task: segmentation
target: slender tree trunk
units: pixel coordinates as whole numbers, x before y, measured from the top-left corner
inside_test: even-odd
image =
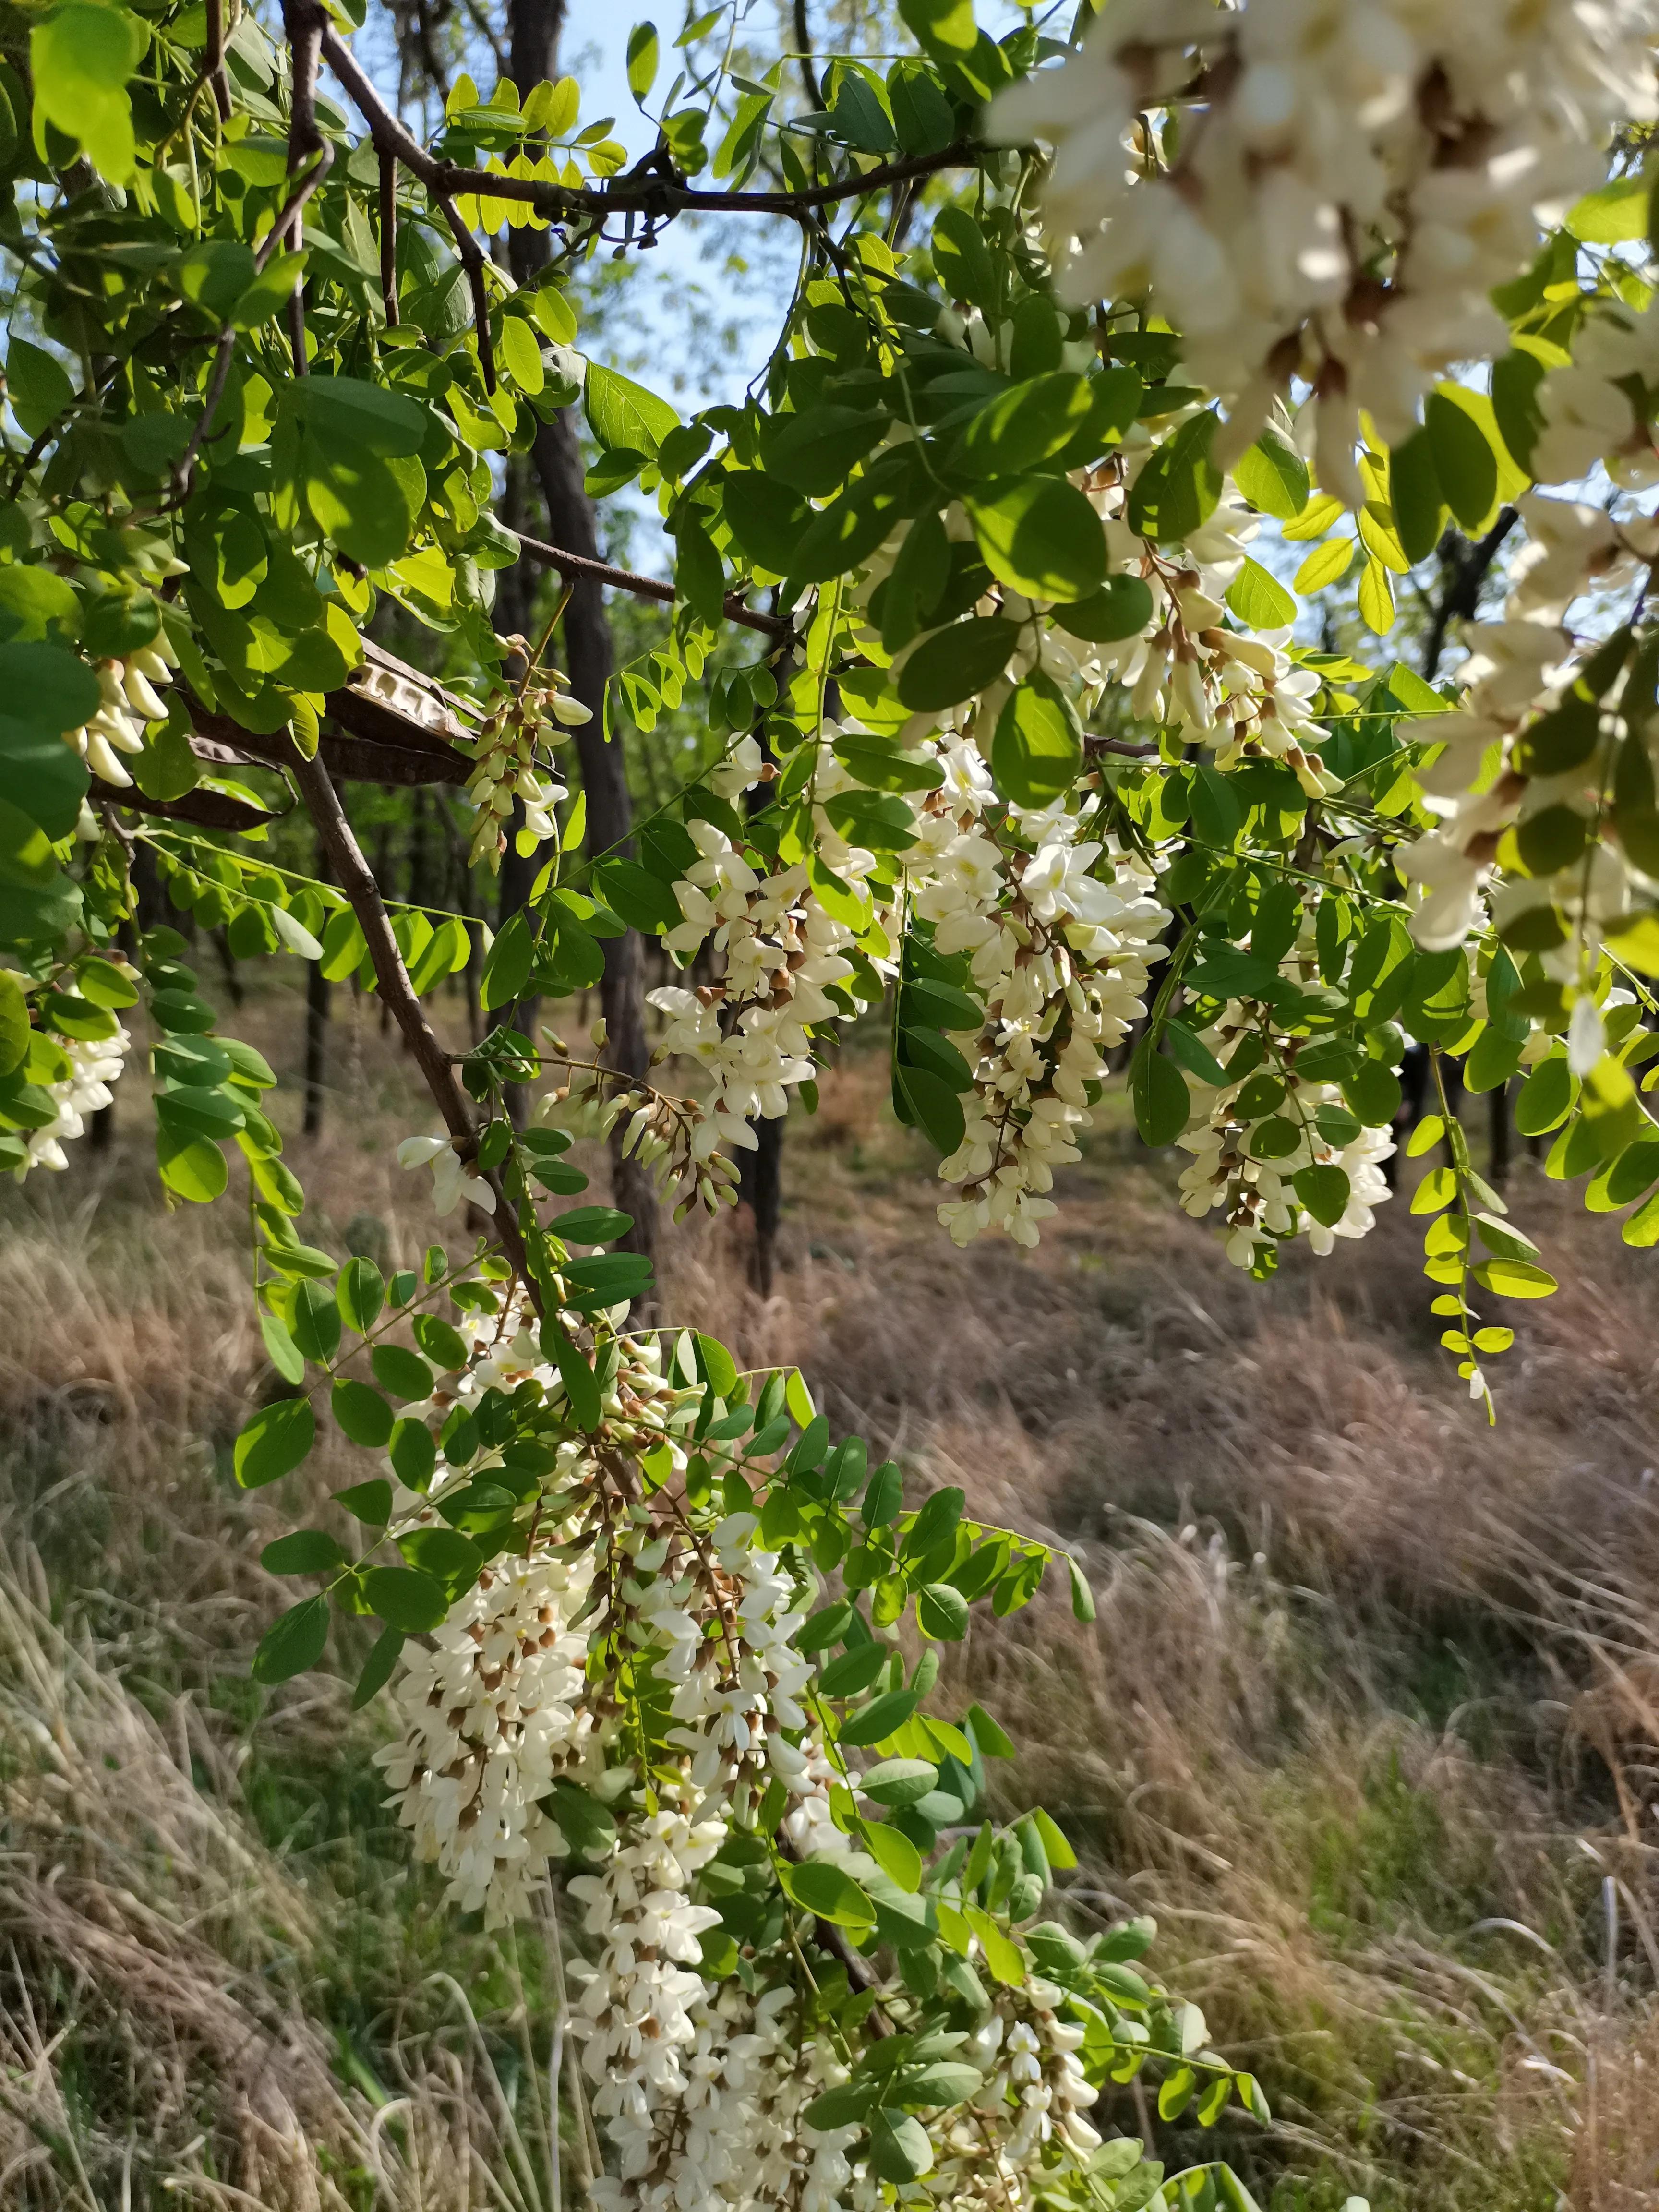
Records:
[[[327,1039],[331,1003],[331,985],[324,974],[321,961],[312,961],[307,967],[306,1012],[303,1133],[310,1138],[321,1134],[327,1060]]]
[[[591,580],[579,580],[570,593],[562,621],[568,672],[574,696],[591,709],[592,719],[575,734],[586,802],[588,848],[591,854],[629,851],[633,817],[622,744],[604,739],[604,702],[616,659],[601,587]],[[580,556],[599,557],[593,507],[585,490],[583,461],[577,431],[567,410],[538,425],[530,460],[545,507],[551,541]],[[644,966],[640,937],[630,930],[604,943],[605,966],[599,994],[608,1033],[605,1062],[633,1078],[643,1077],[650,1059],[644,1020]],[[566,0],[509,0],[509,33],[514,81],[523,94],[541,79],[556,77]],[[659,1213],[652,1178],[635,1161],[621,1156],[621,1126],[611,1141],[616,1202],[633,1217],[634,1226],[623,1248],[654,1255]],[[513,273],[520,283],[533,281],[549,257],[548,234],[524,227],[508,234]],[[503,907],[510,874],[503,863]]]

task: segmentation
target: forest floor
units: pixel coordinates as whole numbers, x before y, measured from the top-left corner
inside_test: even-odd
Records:
[[[1510,1196],[1565,1286],[1559,1298],[1506,1311],[1519,1341],[1493,1368],[1500,1421],[1490,1431],[1439,1350],[1406,1197],[1386,1207],[1372,1239],[1252,1285],[1171,1200],[1177,1161],[1109,1125],[1063,1185],[1061,1216],[1034,1256],[988,1243],[957,1254],[934,1223],[932,1164],[886,1110],[884,1063],[854,1050],[787,1133],[780,1274],[769,1303],[748,1293],[733,1226],[674,1232],[665,1267],[672,1315],[719,1327],[752,1362],[799,1362],[833,1422],[900,1458],[915,1496],[950,1480],[983,1516],[1059,1534],[1086,1560],[1100,1611],[1085,1630],[1057,1589],[954,1652],[945,1689],[983,1698],[1024,1746],[1006,1803],[1040,1795],[1079,1847],[1061,1905],[1083,1927],[1151,1912],[1162,1977],[1203,2006],[1214,2039],[1262,2079],[1276,2117],[1212,2137],[1160,2122],[1126,2092],[1107,2115],[1174,2163],[1223,2152],[1273,2212],[1334,2212],[1355,2193],[1380,2212],[1652,2212],[1659,2182],[1659,1270],[1522,1160]],[[385,1724],[330,1670],[262,1692],[246,1667],[262,1627],[293,1594],[258,1565],[269,1536],[312,1515],[346,1464],[324,1452],[278,1497],[234,1489],[228,1447],[263,1377],[236,1206],[164,1212],[136,1098],[126,1097],[112,1146],[0,1199],[0,2206],[107,2212],[166,2204],[550,2212],[543,2076],[552,1997],[535,1941],[504,1948],[447,1913],[406,1850],[368,1760]],[[431,1237],[427,1181],[398,1170],[392,1144],[431,1121],[376,1009],[339,994],[324,1133],[289,1139],[313,1243],[406,1261]],[[273,975],[226,1024],[298,1075],[300,1006]]]

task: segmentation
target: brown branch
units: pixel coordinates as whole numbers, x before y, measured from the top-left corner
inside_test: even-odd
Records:
[[[395,157],[385,151],[380,153],[379,203],[380,210],[380,265],[382,292],[388,328],[399,326],[399,315],[396,270],[397,220],[397,162]]]
[[[1516,508],[1506,504],[1483,538],[1473,544],[1449,528],[1441,544],[1443,588],[1423,647],[1423,675],[1431,684],[1437,678],[1449,625],[1454,617],[1472,621],[1477,613],[1480,590],[1506,538],[1519,520]]]
[[[399,951],[376,879],[357,842],[326,769],[320,759],[303,760],[296,750],[290,771],[315,824],[338,885],[349,902],[368,947],[382,1000],[392,1011],[462,1158],[472,1160],[477,1150],[477,1129],[473,1108],[457,1076],[450,1057],[428,1024]],[[492,1170],[485,1176],[492,1190],[496,1231],[502,1249],[540,1314],[540,1295],[531,1273],[515,1209]]]
[[[288,161],[289,173],[296,176],[313,161],[307,198],[322,180],[332,161],[332,149],[319,132],[315,111],[325,17],[315,0],[283,0],[283,15],[292,56],[291,100]],[[295,285],[289,304],[290,340],[296,376],[307,374],[303,279]],[[304,234],[299,218],[303,198],[295,206],[290,195],[291,215],[286,207],[271,233],[274,237],[289,236],[296,250]]]
[[[676,594],[672,585],[556,547],[520,532],[509,532],[516,538],[523,553],[568,577],[584,577],[661,604],[673,604]],[[793,635],[788,620],[747,608],[737,593],[728,594],[724,609],[727,620],[781,641]]]
[[[212,91],[221,122],[229,121],[233,110],[232,94],[225,59],[224,0],[206,0],[206,50],[202,76]]]

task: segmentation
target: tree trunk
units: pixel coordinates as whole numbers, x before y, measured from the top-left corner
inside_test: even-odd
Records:
[[[586,799],[588,849],[591,854],[629,850],[632,814],[622,744],[604,739],[604,701],[616,659],[601,586],[586,578],[574,582],[562,624],[573,695],[591,710],[592,719],[575,733]],[[600,557],[592,505],[586,492],[580,440],[568,410],[538,425],[530,459],[546,507],[550,541],[580,556]],[[650,1058],[644,1023],[644,965],[640,937],[632,929],[604,943],[605,970],[599,994],[608,1034],[605,1063],[635,1079],[644,1076]],[[543,78],[556,78],[566,0],[510,0],[508,13],[513,74],[522,96]],[[616,1203],[634,1219],[621,1248],[654,1256],[659,1218],[654,1188],[649,1175],[620,1152],[623,1123],[611,1139]],[[532,281],[549,258],[548,234],[526,227],[509,231],[509,250],[514,276],[520,284]],[[509,882],[512,855],[502,864],[503,911]],[[522,903],[534,865],[520,864],[530,872],[517,896]]]
[[[319,1136],[322,1130],[327,1054],[326,1047],[331,1002],[331,985],[324,974],[322,962],[314,960],[307,964],[306,1015],[303,1133],[309,1137]]]

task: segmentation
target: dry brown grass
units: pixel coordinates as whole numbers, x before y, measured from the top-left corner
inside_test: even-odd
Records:
[[[1069,1907],[1084,1921],[1154,1913],[1159,1969],[1205,2005],[1216,2036],[1268,2081],[1279,2124],[1226,2143],[1274,2205],[1338,2206],[1351,2189],[1413,2212],[1626,2212],[1659,2202],[1655,1993],[1659,1985],[1659,1277],[1558,1188],[1523,1169],[1515,1194],[1567,1287],[1519,1319],[1520,1344],[1498,1370],[1502,1425],[1488,1432],[1436,1352],[1412,1224],[1397,1204],[1368,1245],[1253,1287],[1168,1202],[1166,1168],[1109,1133],[1072,1177],[1060,1229],[1035,1257],[944,1243],[921,1149],[882,1113],[883,1067],[852,1055],[790,1139],[780,1293],[764,1306],[741,1288],[741,1248],[729,1224],[684,1232],[670,1256],[670,1311],[725,1332],[750,1362],[799,1361],[834,1421],[901,1457],[917,1487],[959,1481],[983,1516],[1054,1534],[1081,1550],[1100,1595],[1096,1627],[1080,1628],[1057,1591],[952,1655],[952,1680],[992,1705],[1024,1747],[1005,1800],[1039,1790],[1084,1850]],[[503,2118],[508,2081],[529,2130],[518,2041],[538,2000],[434,1917],[419,1884],[387,1887],[397,1844],[368,1833],[374,1796],[349,1785],[373,1734],[325,1675],[262,1702],[229,1687],[282,1594],[256,1562],[297,1501],[236,1493],[225,1460],[260,1368],[231,1212],[161,1218],[139,1158],[123,1150],[9,1200],[0,1257],[0,1482],[13,1553],[0,1655],[0,1915],[32,2012],[4,1995],[3,2154],[27,2206],[119,2203],[123,2161],[149,2186],[176,2172],[271,2204],[523,2203],[538,2185]],[[421,1187],[388,1164],[388,1138],[426,1123],[404,1062],[366,1013],[340,1024],[339,1090],[321,1143],[293,1142],[313,1241],[409,1259],[426,1238]],[[298,1046],[292,1002],[268,1000],[238,1024],[288,1073]],[[428,1977],[459,1942],[482,2044]],[[89,2122],[76,2068],[132,2084]],[[88,2186],[39,2130],[90,2156]],[[338,1474],[325,1458],[302,1479],[312,1503]],[[1166,2153],[1198,2144],[1152,2122]]]

